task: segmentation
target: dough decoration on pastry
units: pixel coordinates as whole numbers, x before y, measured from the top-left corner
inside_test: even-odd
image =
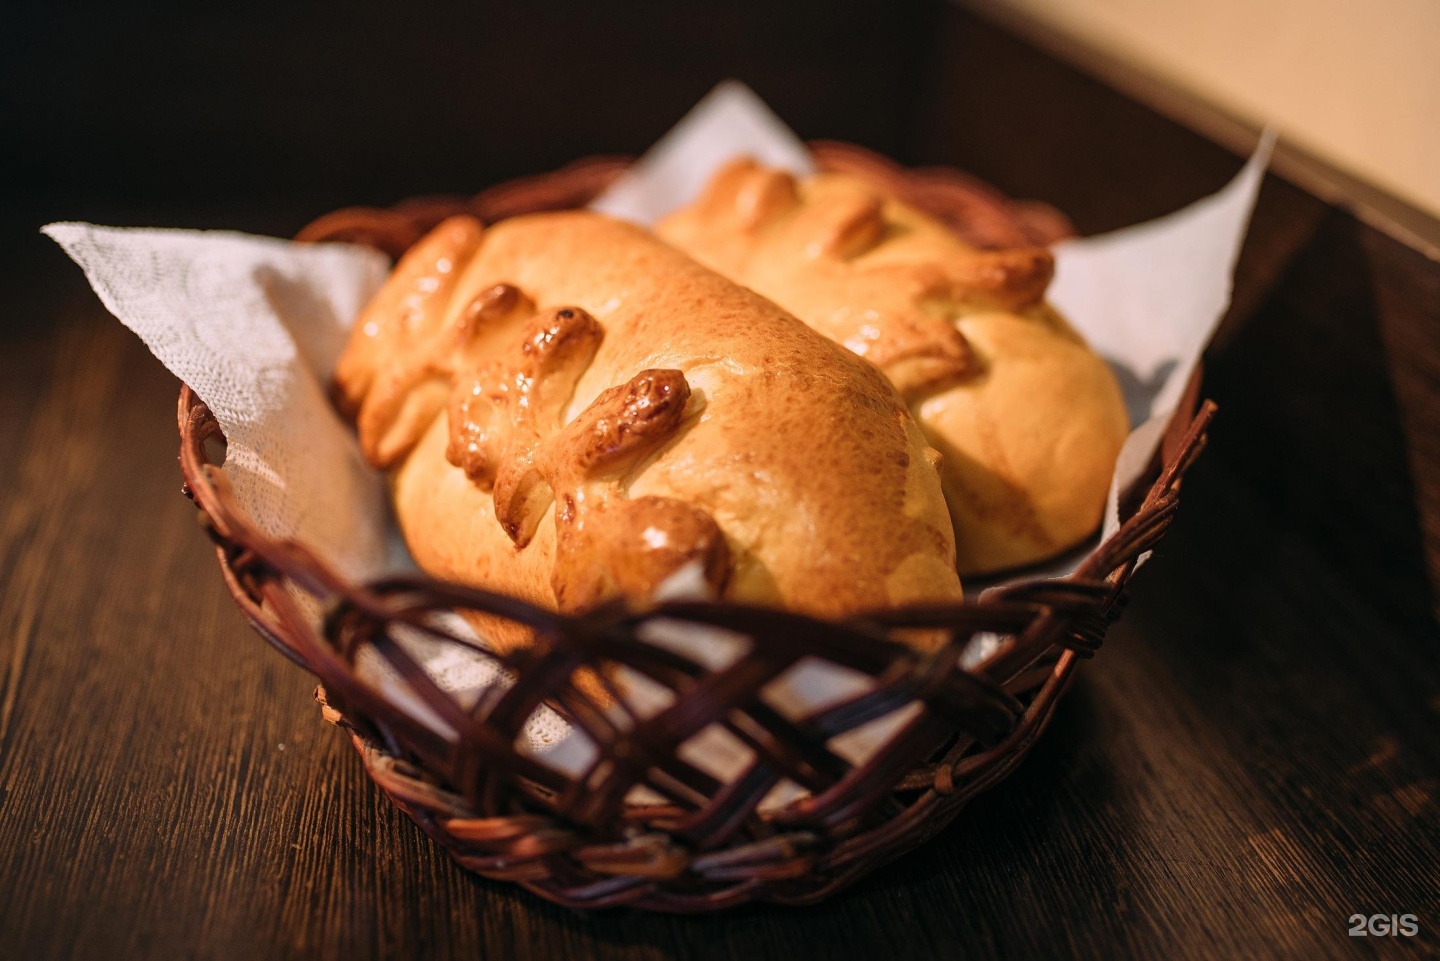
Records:
[[[566,611],[583,610],[617,597],[643,602],[675,570],[697,563],[716,596],[834,616],[911,601],[957,599],[961,591],[953,566],[954,543],[932,451],[892,387],[877,373],[772,304],[695,263],[642,230],[590,213],[521,216],[486,229],[470,217],[447,220],[407,253],[360,320],[336,369],[334,392],[338,409],[355,420],[364,456],[390,474],[397,516],[417,563],[435,575],[508,592]]]
[[[1007,569],[1053,556],[1083,540],[1098,526],[1115,460],[1129,428],[1118,386],[1107,366],[1043,299],[1054,272],[1053,255],[1043,246],[984,251],[964,243],[944,225],[857,176],[825,172],[802,179],[742,158],[719,170],[697,201],[669,216],[656,227],[660,236],[705,264],[767,297],[834,341],[879,366],[910,405],[932,443],[942,454],[941,474],[955,527],[960,575]]]
[[[551,585],[561,610],[578,610],[596,605],[614,588],[629,596],[644,596],[685,563],[700,560],[707,585],[718,595],[726,573],[727,549],[718,526],[708,514],[680,501],[663,497],[625,498],[620,489],[625,474],[676,434],[690,398],[690,387],[679,370],[645,370],[601,394],[570,423],[563,423],[564,406],[599,345],[604,332],[596,320],[580,308],[566,307],[538,313],[526,321],[514,356],[486,361],[462,374],[451,397],[446,458],[475,483],[494,492],[495,517],[517,548],[528,546],[547,510],[555,503],[556,559]],[[515,291],[502,284],[491,291]]]

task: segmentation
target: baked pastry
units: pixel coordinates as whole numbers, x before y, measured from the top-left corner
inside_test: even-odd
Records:
[[[722,598],[833,617],[906,603],[958,599],[953,536],[931,450],[894,389],[874,367],[855,358],[770,302],[700,265],[640,228],[582,211],[522,216],[485,228],[469,217],[448,219],[407,253],[362,316],[338,364],[334,387],[339,408],[355,418],[364,455],[389,473],[399,525],[419,566],[438,577],[509,593],[564,611],[582,610],[618,597],[641,601],[680,567],[697,563],[712,591]],[[525,638],[490,626],[490,636],[503,646]]]
[[[966,244],[938,222],[857,176],[821,173],[802,179],[744,158],[718,171],[700,198],[658,224],[658,235],[708,266],[773,300],[836,342],[879,365],[904,397],[942,458],[941,475],[957,538],[957,568],[962,576],[1016,567],[1057,554],[1082,540],[1098,526],[1116,459],[1129,427],[1118,385],[1107,365],[1043,298],[1053,272],[1053,258],[1045,247],[983,251]]]

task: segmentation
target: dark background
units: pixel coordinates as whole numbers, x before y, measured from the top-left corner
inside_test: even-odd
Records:
[[[466,192],[595,153],[642,151],[721,78],[743,78],[803,136],[850,139],[913,163],[953,163],[1016,195],[1051,201],[1090,234],[1162,215],[1221,186],[1241,158],[958,7],[943,3],[485,4],[87,5],[26,0],[6,6],[0,31],[0,909],[0,957],[634,957],[989,956],[1299,957],[1424,955],[1440,945],[1440,649],[1435,585],[1440,563],[1440,266],[1347,209],[1269,176],[1237,274],[1235,301],[1207,358],[1205,391],[1222,405],[1211,447],[1187,482],[1182,514],[1099,656],[1087,666],[1032,758],[930,845],[823,905],[806,911],[758,907],[703,920],[571,913],[454,868],[367,780],[344,739],[319,721],[308,679],[261,644],[233,608],[179,486],[172,415],[177,382],[98,305],[76,268],[35,230],[50,219],[244,229],[284,236],[326,209],[432,192]],[[1418,913],[1420,939],[1347,939],[1345,919],[1353,912]]]
[[[12,179],[33,192],[173,202],[214,202],[215,198],[279,196],[328,205],[392,201],[415,193],[470,192],[500,179],[546,170],[587,154],[642,151],[720,79],[742,77],[802,134],[857,140],[891,152],[908,152],[923,82],[937,61],[940,3],[604,3],[569,0],[536,4],[332,2],[311,4],[41,3],[19,3],[0,42],[6,117],[0,149],[20,161]]]

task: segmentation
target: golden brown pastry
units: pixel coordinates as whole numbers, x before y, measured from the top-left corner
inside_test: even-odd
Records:
[[[901,392],[942,457],[941,474],[956,533],[959,574],[999,571],[1049,557],[1078,543],[1098,526],[1116,457],[1129,429],[1120,391],[1108,367],[1043,299],[1054,262],[1047,248],[986,251],[967,246],[938,222],[855,176],[822,173],[802,179],[742,159],[719,171],[698,201],[661,221],[656,231],[680,250],[771,299],[830,338],[878,365]]]
[[[672,571],[697,560],[711,588],[724,598],[833,616],[910,602],[959,598],[953,536],[935,465],[936,456],[885,377],[758,295],[706,269],[641,229],[586,212],[521,216],[484,229],[473,218],[448,219],[407,254],[359,321],[336,370],[336,400],[357,422],[362,448],[372,463],[391,472],[395,513],[416,561],[435,576],[506,592],[569,612],[619,596],[642,601]]]

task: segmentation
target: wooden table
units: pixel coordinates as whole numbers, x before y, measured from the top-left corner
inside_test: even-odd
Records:
[[[1345,211],[1271,176],[1240,266],[1234,307],[1208,360],[1207,392],[1222,404],[1212,447],[1188,481],[1182,513],[1160,556],[1139,575],[1131,607],[1062,706],[1050,732],[1017,775],[977,801],[933,843],[815,909],[754,908],[703,918],[573,913],[457,869],[367,781],[345,738],[321,722],[306,678],[248,631],[226,594],[175,469],[175,380],[99,306],[76,269],[32,230],[49,218],[230,227],[283,234],[344,197],[312,185],[240,197],[186,188],[166,200],[110,185],[15,199],[6,206],[0,336],[0,957],[808,958],[813,957],[1420,957],[1440,952],[1440,670],[1435,598],[1440,534],[1440,266]],[[935,52],[900,89],[908,112],[860,107],[873,144],[910,160],[957,163],[1012,193],[1055,202],[1090,233],[1161,214],[1216,188],[1239,167],[1238,157],[973,16],[945,6],[905,28],[934,38]],[[1351,914],[1418,914],[1418,937],[1347,937]],[[866,138],[866,130],[825,128],[781,70],[770,81],[813,124],[802,133]],[[638,148],[673,116],[667,94],[640,99],[659,121],[621,147]],[[572,141],[572,154],[615,146]]]

